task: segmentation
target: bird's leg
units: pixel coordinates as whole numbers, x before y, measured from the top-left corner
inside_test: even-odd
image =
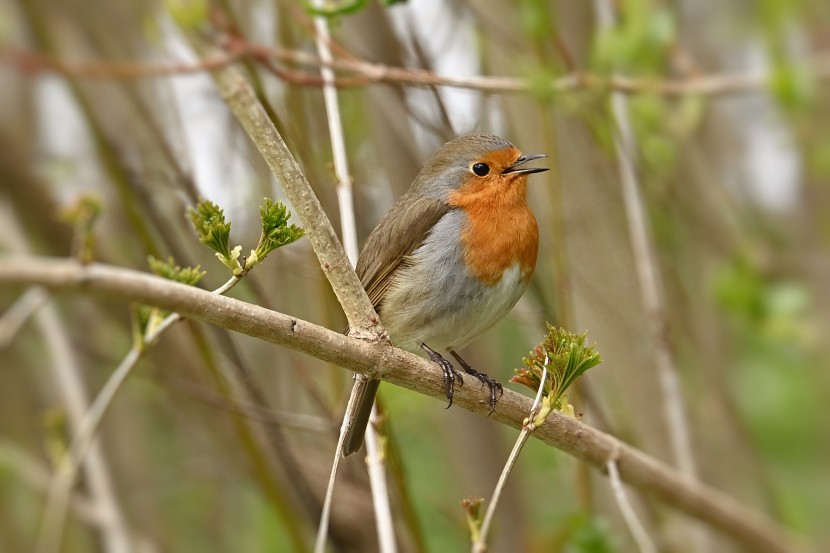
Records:
[[[453,350],[449,350],[449,353],[455,358],[465,371],[466,373],[471,375],[478,379],[489,387],[490,395],[489,400],[490,410],[488,416],[494,412],[497,401],[496,392],[498,391],[500,396],[503,395],[503,385],[491,378],[486,374],[475,370],[458,354]]]
[[[446,391],[448,402],[447,408],[451,407],[453,400],[455,380],[458,380],[459,386],[463,386],[463,379],[462,375],[449,361],[444,358],[437,352],[424,343],[420,343],[420,347],[426,352],[431,360],[439,365],[442,369],[446,386]]]

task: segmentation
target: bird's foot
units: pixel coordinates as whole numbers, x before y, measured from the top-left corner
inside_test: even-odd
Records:
[[[459,386],[463,386],[463,376],[451,363],[434,350],[422,342],[420,346],[428,355],[431,360],[440,366],[443,372],[446,389],[446,394],[448,401],[447,408],[451,407],[453,401],[454,387],[457,379]]]
[[[488,416],[494,412],[497,401],[497,397],[496,393],[498,392],[499,396],[503,395],[503,388],[502,384],[496,381],[483,372],[480,372],[474,369],[462,358],[453,350],[449,350],[450,354],[454,357],[466,372],[481,381],[483,385],[487,385],[490,393],[489,398],[490,412],[489,410]]]

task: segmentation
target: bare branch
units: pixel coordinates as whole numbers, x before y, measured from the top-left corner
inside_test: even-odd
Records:
[[[381,83],[428,87],[442,86],[496,93],[524,93],[539,89],[538,84],[531,85],[526,79],[506,76],[463,76],[439,75],[431,71],[390,66],[352,58],[336,58],[328,62],[306,51],[244,43],[235,38],[228,46],[227,53],[208,56],[195,63],[173,61],[153,62],[124,61],[112,62],[63,60],[41,56],[32,52],[6,51],[0,53],[0,58],[22,72],[31,73],[49,71],[76,78],[131,79],[184,75],[218,69],[241,59],[251,58],[265,64],[268,70],[283,80],[305,86],[324,86],[325,80],[310,74],[276,68],[271,61],[276,60],[311,67],[327,67],[351,74],[336,78],[333,83],[339,87],[350,87]],[[603,75],[587,72],[575,71],[551,80],[547,90],[552,93],[603,89],[628,94],[655,94],[672,97],[691,95],[718,96],[753,93],[766,90],[773,76],[767,69],[741,73],[714,73],[667,79],[621,75]],[[830,80],[830,53],[819,53],[797,65],[818,81]]]
[[[271,170],[282,186],[296,214],[300,219],[326,276],[330,282],[349,322],[350,333],[376,339],[383,334],[383,329],[371,303],[354,271],[323,209],[301,169],[279,134],[243,75],[234,67],[225,67],[212,73],[219,91],[260,152]]]
[[[501,473],[478,532],[477,539],[473,540],[471,551],[475,553],[483,553],[487,551],[486,542],[490,527],[494,518],[496,509],[508,477],[511,473],[528,438],[531,431],[535,429],[534,418],[538,411],[539,405],[545,389],[545,383],[547,375],[547,361],[543,367],[542,377],[528,417],[528,424],[523,426],[519,435]]]
[[[0,285],[42,285],[55,290],[89,293],[153,305],[196,319],[310,354],[320,359],[363,374],[371,374],[375,377],[443,401],[445,393],[442,373],[426,360],[393,347],[386,342],[367,342],[258,306],[135,271],[98,264],[81,265],[75,261],[23,256],[0,255]],[[611,436],[554,411],[543,425],[533,432],[534,437],[604,471],[608,458],[615,458],[622,480],[727,534],[758,552],[791,552],[797,549],[786,531],[773,520],[743,505],[724,493],[679,474],[676,470]],[[490,419],[518,429],[531,406],[531,399],[507,389]],[[472,386],[458,390],[453,404],[486,417],[489,409],[486,399]]]
[[[648,319],[648,325],[659,381],[663,395],[662,399],[669,431],[674,462],[683,473],[695,478],[697,473],[691,442],[691,438],[678,371],[670,344],[665,302],[662,295],[663,285],[658,266],[640,181],[634,163],[637,146],[625,96],[616,92],[611,95],[611,110],[616,127],[615,148],[633,259],[639,284],[642,305]],[[610,28],[615,25],[614,7],[610,0],[596,0],[595,5],[600,27]]]
[[[657,553],[657,549],[637,516],[626,495],[620,479],[616,460],[612,458],[607,462],[606,466],[607,472],[614,496],[625,522],[631,533],[640,553]]]
[[[336,88],[334,70],[323,65],[320,69],[324,84],[323,91],[337,182],[336,186],[344,250],[353,267],[357,264],[359,254],[353,205],[352,182],[347,159],[344,133]],[[380,451],[379,439],[375,426],[369,423],[366,430],[367,464],[380,549],[384,553],[393,553],[397,551],[386,479],[385,464]],[[329,485],[325,497],[327,503],[332,501],[336,475],[348,430],[355,420],[355,412],[359,406],[360,391],[367,381],[361,375],[355,381],[344,417],[332,464]],[[331,61],[332,55],[330,47],[331,37],[325,17],[315,17],[314,22],[317,50],[321,59]],[[314,551],[324,551],[329,522],[330,505],[325,504],[322,512]],[[372,418],[377,419],[377,405],[372,408]]]
[[[35,312],[49,300],[48,296],[42,288],[34,287],[28,290],[9,308],[0,316],[0,349],[7,347],[14,339],[19,331]]]
[[[60,461],[48,491],[42,526],[42,534],[38,539],[43,551],[58,550],[54,544],[59,544],[64,530],[65,515],[78,474],[92,448],[100,426],[114,399],[145,352],[157,342],[159,337],[171,326],[182,318],[179,313],[171,313],[157,327],[148,328],[144,336],[134,344],[107,380],[79,422],[72,442]],[[239,276],[232,276],[226,283],[211,293],[223,294],[241,281]]]
[[[23,482],[40,492],[47,492],[53,477],[49,467],[42,463],[40,459],[13,443],[0,440],[0,467],[6,468],[17,476]],[[74,492],[70,497],[69,506],[74,514],[81,520],[90,525],[109,531],[116,531],[123,534],[127,534],[131,532],[129,528],[120,527],[114,528],[115,521],[92,500],[80,492]],[[131,533],[130,537],[136,550],[146,553],[160,550],[147,536]]]
[[[83,79],[137,79],[183,75],[206,72],[232,63],[251,54],[243,50],[229,51],[206,57],[196,62],[168,61],[151,62],[147,61],[77,61],[61,59],[32,52],[4,50],[0,52],[0,60],[4,61],[24,73],[54,72],[64,76]]]

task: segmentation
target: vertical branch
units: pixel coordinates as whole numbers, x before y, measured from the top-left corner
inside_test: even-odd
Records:
[[[607,460],[606,466],[610,483],[619,508],[636,544],[637,544],[640,553],[657,553],[657,549],[639,520],[625,493],[619,474],[616,458]]]
[[[662,292],[662,285],[637,174],[633,165],[633,161],[637,146],[628,111],[628,99],[619,91],[610,93],[612,114],[617,128],[614,138],[623,196],[633,254],[647,325],[653,345],[659,384],[662,391],[663,406],[669,431],[669,438],[674,462],[682,474],[690,478],[697,478],[697,472],[678,370],[669,342],[666,309]],[[594,0],[599,29],[612,27],[615,23],[614,5],[611,0]],[[688,528],[688,535],[694,550],[703,551],[708,550],[706,534],[694,528]]]
[[[343,309],[349,323],[349,334],[360,338],[375,341],[385,336],[382,325],[370,301],[339,242],[330,222],[301,169],[245,79],[238,70],[232,67],[224,67],[212,73],[219,92],[249,136],[282,186],[295,212],[300,219],[327,278]],[[327,517],[330,510],[324,505],[323,516]],[[338,446],[338,455],[342,448],[341,442]],[[366,381],[359,378],[358,383]]]
[[[76,362],[69,338],[54,304],[48,303],[36,313],[35,322],[44,338],[45,346],[49,355],[57,389],[66,407],[68,417],[74,433],[78,432],[89,403],[80,370]],[[99,527],[105,549],[109,553],[125,553],[131,550],[125,523],[125,518],[118,502],[109,468],[102,450],[98,443],[91,443],[88,459],[83,465],[84,474],[88,481],[90,499],[107,523]],[[6,221],[2,233],[8,247],[13,250],[28,250],[27,240],[19,230],[15,211],[3,201],[0,205],[0,221]],[[58,551],[60,542],[54,544],[50,551]]]
[[[337,92],[334,82],[334,71],[324,64],[320,69],[324,82],[323,91],[337,182],[337,194],[341,224],[341,234],[346,254],[353,267],[356,263],[359,255],[357,241],[352,190],[352,180],[349,170]],[[367,451],[367,463],[380,550],[385,553],[396,552],[396,545],[382,452],[375,422],[378,418],[377,405],[373,405],[371,416],[372,423],[367,426],[365,440]],[[334,486],[344,440],[348,427],[347,421],[353,418],[352,412],[357,406],[356,399],[362,395],[361,390],[367,380],[363,375],[357,375],[346,411],[331,470],[329,488]],[[333,59],[329,46],[330,36],[327,20],[319,16],[314,19],[317,52],[326,65]],[[316,549],[321,548],[325,542],[329,521],[330,505],[325,505],[321,517],[318,533]],[[330,503],[333,497],[333,489],[327,489],[325,502]]]
[[[358,251],[352,192],[352,180],[349,169],[341,117],[339,107],[334,72],[329,65],[333,60],[329,44],[331,39],[327,22],[324,17],[315,17],[314,22],[316,34],[316,45],[319,56],[324,63],[320,68],[324,83],[323,92],[333,156],[335,173],[337,180],[337,193],[343,244],[346,254],[353,266],[357,263]]]
[[[668,339],[668,333],[665,304],[661,294],[662,287],[637,175],[632,161],[636,146],[627,106],[627,98],[621,92],[611,92],[612,113],[618,130],[615,136],[615,146],[619,168],[624,203],[642,300],[647,319],[648,328],[654,344],[656,365],[663,394],[664,408],[670,431],[670,440],[675,463],[682,472],[692,478],[697,474],[678,372]],[[616,24],[612,0],[595,0],[595,7],[600,28],[607,28]]]

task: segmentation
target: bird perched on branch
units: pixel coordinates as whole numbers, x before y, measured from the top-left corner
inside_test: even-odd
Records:
[[[383,218],[370,235],[359,257],[356,271],[393,343],[398,347],[414,352],[423,351],[443,369],[449,406],[452,402],[455,384],[463,385],[463,375],[438,352],[448,351],[465,372],[488,386],[491,413],[503,386],[487,375],[472,368],[455,352],[506,316],[523,293],[535,269],[538,247],[537,223],[527,203],[527,175],[549,170],[524,165],[545,155],[525,155],[508,141],[490,134],[471,134],[451,140],[425,164],[407,192]],[[358,406],[348,428],[343,455],[353,453],[361,447],[379,380],[365,380],[356,384]]]

